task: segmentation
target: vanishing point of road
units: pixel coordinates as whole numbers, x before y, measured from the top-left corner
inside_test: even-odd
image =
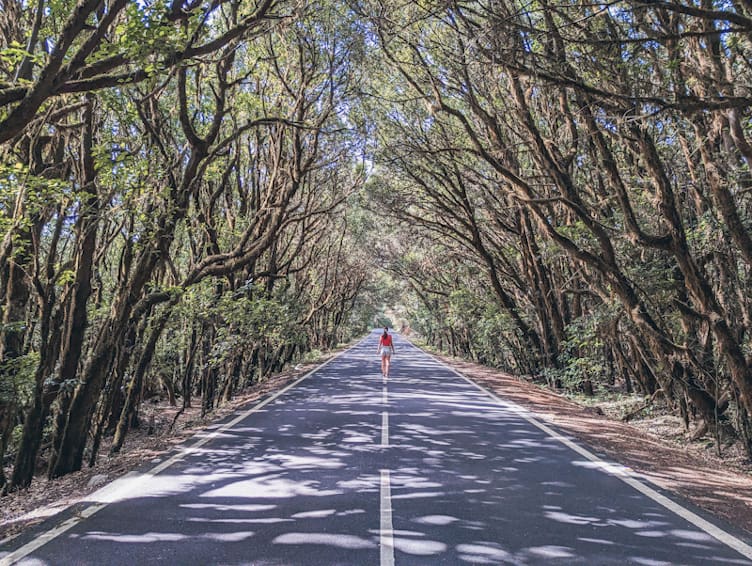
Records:
[[[202,433],[180,451],[145,470],[115,481],[57,518],[0,548],[0,565],[215,565],[450,565],[489,564],[687,565],[752,564],[752,546],[729,528],[674,501],[620,467],[597,458],[589,450],[554,431],[515,405],[496,398],[398,336],[391,378],[382,380],[376,350],[378,331],[277,394]]]

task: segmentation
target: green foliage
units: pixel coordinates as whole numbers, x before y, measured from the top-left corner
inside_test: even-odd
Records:
[[[0,63],[5,66],[13,68],[17,66],[26,58],[31,58],[34,63],[38,64],[42,62],[43,58],[41,54],[33,54],[28,52],[21,44],[16,41],[11,41],[8,46],[0,50]]]
[[[222,322],[219,326],[210,361],[214,365],[219,365],[242,350],[262,346],[268,349],[278,348],[284,344],[302,344],[305,334],[304,329],[297,323],[296,318],[288,305],[269,298],[235,297],[229,293],[224,295],[210,311],[212,317],[218,317]]]
[[[374,321],[374,327],[381,328],[383,327],[394,328],[394,324],[391,318],[384,313],[380,313],[375,316]]]
[[[5,360],[0,367],[0,404],[5,403],[9,403],[25,407],[30,403],[35,381],[34,380],[36,370],[40,357],[38,352],[31,352],[10,360]]]
[[[71,186],[63,180],[30,174],[27,166],[20,162],[10,163],[0,163],[0,204],[0,228],[6,228],[15,211],[16,199],[20,193],[24,195],[24,205],[26,209],[26,217],[38,213],[46,208],[62,202],[71,196]]]
[[[563,387],[571,391],[579,391],[586,381],[596,386],[603,381],[607,374],[607,365],[604,346],[605,327],[612,324],[614,315],[618,312],[618,305],[612,304],[609,309],[605,307],[597,310],[589,315],[580,317],[571,322],[566,328],[566,339],[562,342],[559,357],[560,368],[548,367],[543,368],[542,373],[549,383],[560,381]]]
[[[304,363],[314,363],[319,361],[325,355],[322,351],[318,349],[312,349],[306,353],[303,357],[301,361]]]

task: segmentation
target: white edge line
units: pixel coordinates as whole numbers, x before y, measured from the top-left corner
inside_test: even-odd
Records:
[[[124,491],[129,491],[146,480],[150,479],[209,442],[250,415],[258,411],[324,367],[337,358],[359,345],[368,338],[370,334],[355,344],[331,357],[292,383],[250,408],[212,432],[189,446],[183,448],[176,454],[142,474],[131,472],[113,481],[127,480],[126,485],[120,485],[116,490],[111,488],[111,484],[100,489],[87,496],[88,499],[104,499],[103,503],[96,503],[86,507],[74,516],[40,535],[32,541],[0,559],[0,566],[10,566],[53,540],[85,519],[90,517],[111,503],[117,500],[116,494],[122,495]],[[199,431],[194,437],[203,434]]]
[[[636,490],[692,524],[745,557],[752,560],[752,546],[684,507],[634,477],[626,467],[608,462],[550,428],[533,417],[531,412],[516,403],[503,399],[436,357],[411,343],[415,347],[458,376],[465,380],[500,404],[514,409],[522,418],[554,439],[592,462],[597,463],[601,470],[619,479]]]
[[[393,566],[395,562],[394,551],[393,524],[392,515],[390,480],[390,473],[388,469],[381,469],[380,475],[380,566]]]

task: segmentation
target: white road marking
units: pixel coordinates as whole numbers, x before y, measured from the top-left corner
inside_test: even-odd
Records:
[[[394,547],[390,482],[390,473],[388,469],[382,469],[380,477],[381,478],[380,485],[380,566],[394,566]]]
[[[381,447],[389,447],[389,423],[388,412],[382,412],[382,419],[381,442]]]
[[[384,405],[388,404],[388,398],[387,389],[385,386],[382,391],[382,404],[384,404]]]
[[[511,409],[522,418],[554,439],[594,463],[605,472],[621,480],[625,483],[708,534],[736,551],[748,559],[752,559],[752,547],[748,544],[665,496],[643,482],[636,479],[627,468],[607,462],[591,452],[567,438],[535,419],[528,410],[512,402],[502,399],[495,394],[476,383],[471,379],[437,358],[426,353],[429,357],[461,378],[465,380],[500,404]]]
[[[69,519],[40,535],[32,541],[0,559],[0,566],[10,566],[32,553],[89,517],[93,515],[118,498],[113,496],[123,497],[127,492],[135,492],[140,485],[181,460],[254,413],[260,410],[345,353],[356,347],[368,337],[354,345],[330,358],[286,387],[240,414],[235,418],[189,446],[183,448],[176,454],[142,474],[132,472],[122,478],[130,478],[126,485],[120,486],[114,490],[108,485],[91,494],[88,498],[106,502],[90,505]]]

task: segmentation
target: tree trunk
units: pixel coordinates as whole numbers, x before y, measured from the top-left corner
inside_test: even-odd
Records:
[[[141,395],[144,378],[155,352],[157,343],[169,320],[172,312],[172,308],[178,299],[176,298],[171,300],[161,313],[159,319],[155,322],[145,346],[142,351],[127,390],[125,401],[120,411],[110,451],[111,454],[118,453],[121,449]]]
[[[31,406],[25,415],[24,426],[15,459],[11,484],[12,488],[26,488],[31,484],[36,468],[36,464],[43,433],[44,424],[57,391],[54,387],[49,389],[45,384],[46,377],[51,374],[59,356],[61,338],[59,334],[50,332],[50,328],[56,328],[61,325],[62,311],[57,311],[53,320],[52,313],[55,296],[54,285],[49,286],[40,315],[41,322],[40,329],[40,361],[36,369],[34,393]]]
[[[197,170],[206,153],[206,146],[200,143],[200,147],[194,147],[184,173],[183,183],[171,189],[172,207],[159,218],[153,240],[141,252],[132,276],[115,301],[111,314],[100,335],[94,344],[92,354],[73,397],[67,416],[67,424],[56,434],[61,435],[56,444],[57,451],[49,473],[50,477],[57,477],[80,469],[87,437],[89,422],[93,407],[113,362],[112,352],[116,345],[123,344],[132,313],[145,288],[174,238],[176,225],[185,217],[191,193],[189,189],[197,180]]]
[[[26,333],[26,311],[30,293],[27,271],[31,265],[31,252],[32,230],[23,228],[17,238],[13,257],[7,267],[7,284],[4,295],[5,301],[0,338],[0,383],[6,391],[0,391],[0,492],[5,491],[7,482],[2,465],[9,440],[15,424],[18,410],[15,397],[15,391],[17,387],[16,378],[18,371],[17,363],[24,354],[24,345]]]

